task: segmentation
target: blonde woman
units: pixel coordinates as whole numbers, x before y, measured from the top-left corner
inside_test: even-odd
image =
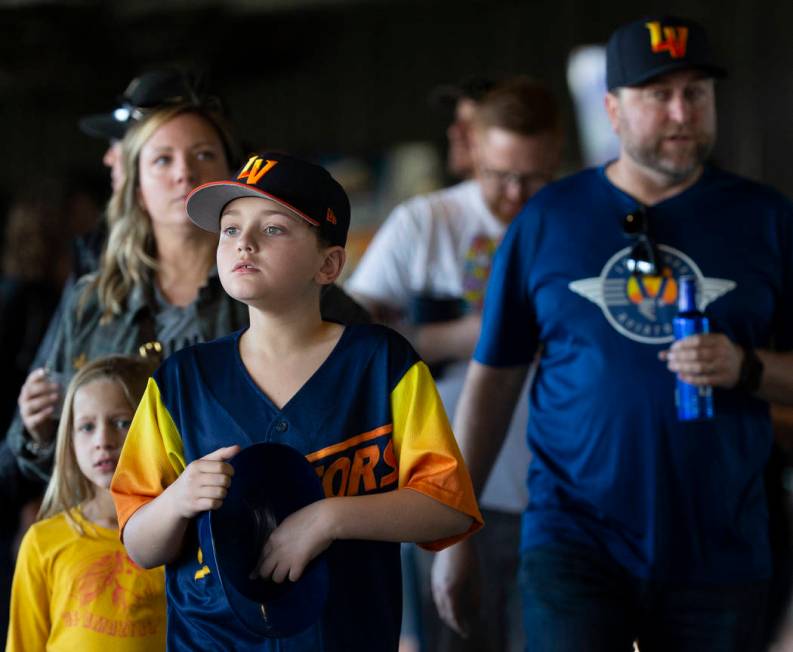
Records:
[[[125,179],[112,196],[108,209],[109,237],[97,273],[81,278],[70,292],[58,334],[45,369],[36,369],[28,376],[19,397],[19,416],[9,429],[9,443],[23,469],[47,480],[51,465],[51,442],[57,421],[58,399],[71,376],[86,362],[108,354],[137,354],[140,350],[167,354],[185,345],[227,334],[247,324],[246,311],[225,296],[212,266],[216,239],[191,225],[184,211],[184,197],[197,185],[226,177],[236,149],[220,114],[194,103],[157,108],[129,129],[122,143]],[[58,383],[52,382],[51,371],[58,373]]]
[[[39,515],[40,521],[30,528],[21,543],[12,590],[7,652],[22,650],[110,650],[125,652],[164,649],[166,620],[164,574],[162,567],[146,571],[130,561],[119,539],[116,512],[108,490],[127,432],[153,366],[141,358],[110,356],[88,363],[75,375],[66,394],[63,413],[57,433],[54,470]]]
[[[225,122],[217,112],[197,104],[178,104],[151,110],[129,129],[122,142],[124,180],[114,192],[108,207],[109,236],[97,273],[82,278],[72,290],[47,366],[31,371],[20,393],[18,413],[6,438],[22,472],[47,482],[52,464],[52,437],[57,419],[58,399],[70,376],[86,362],[107,354],[153,353],[164,356],[185,346],[223,336],[248,325],[247,307],[228,297],[221,287],[213,261],[218,236],[195,227],[186,216],[184,200],[191,190],[201,184],[227,177],[239,157]],[[368,315],[334,284],[322,296],[323,319],[345,323],[368,321]]]

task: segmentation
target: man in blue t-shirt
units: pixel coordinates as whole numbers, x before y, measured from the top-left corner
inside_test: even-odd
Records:
[[[511,226],[495,258],[484,309],[482,332],[458,407],[455,430],[477,490],[481,490],[529,366],[537,350],[542,353],[532,390],[528,439],[534,456],[529,473],[530,502],[523,519],[521,580],[529,651],[629,651],[637,639],[642,651],[747,651],[757,649],[771,567],[763,471],[772,442],[767,402],[793,403],[793,206],[775,191],[704,164],[715,140],[714,78],[724,74],[712,61],[703,27],[686,19],[647,18],[624,26],[613,33],[607,48],[607,110],[622,147],[618,159],[601,168],[587,170],[550,185],[535,195]],[[465,543],[438,554],[449,581],[436,598],[445,621],[462,631],[465,627],[463,579],[471,572],[471,546]],[[673,342],[672,328],[680,276],[697,278],[700,306],[710,319],[712,333]],[[674,404],[675,376],[686,382],[714,388],[715,419],[680,423]]]

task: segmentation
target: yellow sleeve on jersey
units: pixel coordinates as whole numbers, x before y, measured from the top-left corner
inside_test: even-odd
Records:
[[[445,411],[428,368],[423,362],[417,362],[407,371],[390,395],[393,419],[393,440],[399,468],[399,486],[413,489],[472,517],[473,521],[468,531],[458,536],[422,544],[425,549],[438,550],[457,542],[482,527],[483,520],[478,508],[470,478],[453,434]]]
[[[155,379],[150,378],[145,392],[136,412],[125,442],[111,485],[111,491],[118,515],[119,529],[122,533],[126,522],[135,511],[161,494],[163,490],[176,480],[186,467],[181,437],[167,408],[163,405]]]

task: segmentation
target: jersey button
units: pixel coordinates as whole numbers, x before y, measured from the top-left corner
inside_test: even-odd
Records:
[[[280,433],[286,432],[285,431],[289,428],[288,423],[284,420],[279,420],[275,425],[275,430]]]

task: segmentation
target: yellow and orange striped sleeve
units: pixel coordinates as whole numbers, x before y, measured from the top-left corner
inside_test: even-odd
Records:
[[[445,411],[428,368],[424,362],[419,361],[411,366],[391,393],[391,401],[393,420],[393,440],[399,468],[399,486],[413,489],[431,497],[473,518],[470,529],[464,534],[420,545],[430,550],[438,550],[453,544],[483,527],[483,520],[477,504],[470,477],[455,439]]]
[[[111,491],[118,517],[119,529],[123,536],[123,528],[133,513],[142,506],[155,498],[183,472],[185,465],[182,439],[170,414],[163,403],[155,380],[150,378],[144,395],[137,409],[123,448],[111,485]]]

